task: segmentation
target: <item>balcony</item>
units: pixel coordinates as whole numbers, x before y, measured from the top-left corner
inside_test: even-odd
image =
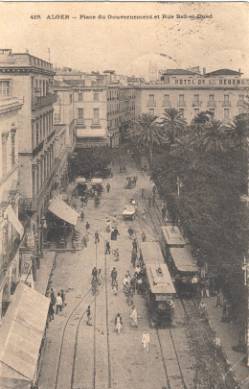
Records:
[[[186,106],[186,102],[184,101],[178,101],[177,105],[179,109],[180,108],[185,108]]]
[[[210,108],[216,108],[216,102],[217,101],[211,100],[207,102],[207,107]]]
[[[223,107],[229,107],[227,108],[231,107],[231,102],[229,101],[223,101],[222,104]]]
[[[35,96],[32,101],[32,111],[37,110],[47,106],[53,105],[57,100],[57,95],[55,94],[49,94],[46,96]]]
[[[93,120],[92,119],[91,128],[100,128],[101,126],[101,125],[99,121],[100,120]]]
[[[192,102],[192,107],[200,108],[202,104],[202,102],[197,100]]]
[[[83,118],[77,118],[75,122],[76,126],[81,127],[85,127],[85,122]]]

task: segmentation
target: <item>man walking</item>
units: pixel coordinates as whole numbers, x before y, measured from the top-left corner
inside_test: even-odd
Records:
[[[138,327],[138,318],[137,311],[135,305],[133,305],[131,311],[130,318],[132,321],[132,326]]]
[[[88,221],[87,220],[85,227],[87,232],[90,228],[90,225]]]
[[[62,299],[60,293],[58,293],[56,299],[56,314],[57,314],[62,311],[62,303],[63,305]]]
[[[145,351],[149,352],[150,342],[150,334],[148,333],[143,333],[142,338],[142,343],[144,350],[147,350]]]
[[[117,275],[118,275],[117,271],[115,267],[114,266],[111,272],[112,287],[113,289],[116,284],[117,282]]]
[[[106,185],[107,194],[108,193],[110,192],[110,188],[111,188],[109,181]]]
[[[109,241],[106,241],[105,246],[105,255],[109,254],[110,255],[111,254],[111,250],[110,243]]]
[[[95,244],[98,244],[100,241],[100,239],[98,231],[96,231],[95,234]]]
[[[93,325],[92,324],[92,323],[91,308],[89,304],[86,311],[87,316],[87,320],[86,324],[89,326]]]

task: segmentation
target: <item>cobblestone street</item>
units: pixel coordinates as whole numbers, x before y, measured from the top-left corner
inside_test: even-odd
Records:
[[[52,279],[52,286],[57,290],[64,289],[66,293],[66,306],[62,312],[55,316],[55,320],[50,323],[47,335],[47,342],[39,380],[39,388],[45,389],[50,388],[66,389],[111,388],[126,389],[130,387],[134,389],[171,388],[226,388],[218,376],[224,368],[222,364],[216,367],[216,359],[205,358],[205,366],[201,365],[201,359],[197,360],[201,339],[193,339],[193,325],[202,326],[195,307],[195,317],[192,312],[188,312],[190,302],[183,303],[177,298],[173,327],[158,330],[150,327],[145,300],[142,295],[135,295],[134,302],[138,312],[138,329],[132,326],[129,319],[130,308],[122,291],[122,281],[127,270],[132,271],[131,259],[132,242],[127,231],[130,225],[135,230],[139,243],[141,239],[141,232],[144,231],[148,240],[158,240],[159,212],[155,209],[148,211],[146,200],[141,200],[141,188],[145,189],[146,194],[151,193],[152,184],[146,175],[133,170],[125,174],[138,174],[138,186],[131,190],[125,189],[125,176],[116,172],[110,181],[111,187],[110,194],[105,191],[102,195],[100,205],[96,208],[93,201],[89,200],[86,208],[84,221],[80,223],[81,235],[85,234],[85,223],[90,222],[90,237],[87,248],[73,252],[58,253],[56,266]],[[111,241],[112,248],[119,248],[120,258],[118,262],[114,261],[113,255],[105,255],[104,250],[105,241],[110,239],[110,234],[106,232],[106,216],[111,218],[117,214],[119,235],[117,241]],[[129,222],[121,220],[121,212],[132,197],[138,202],[138,215],[136,220]],[[90,291],[92,269],[95,265],[102,270],[103,280],[95,298]],[[114,265],[118,272],[119,290],[117,296],[112,293],[110,273]],[[123,328],[120,335],[114,332],[114,318],[119,311],[123,319]],[[143,332],[149,332],[151,339],[150,349],[148,353],[143,349],[141,340]],[[89,304],[93,315],[93,326],[86,325],[86,309]],[[207,381],[207,364],[213,369],[215,380]],[[95,245],[94,238],[95,230],[100,233],[100,244]],[[217,386],[210,386],[210,381],[217,382]],[[209,352],[208,343],[202,350]],[[198,328],[198,335],[202,334],[202,328]]]

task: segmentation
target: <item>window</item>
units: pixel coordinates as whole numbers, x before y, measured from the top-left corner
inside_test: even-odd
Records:
[[[15,162],[16,157],[15,156],[16,150],[15,139],[16,135],[16,131],[17,130],[13,129],[11,131],[11,164],[12,168],[14,166],[16,161]]]
[[[194,94],[193,103],[194,106],[198,106],[199,104],[199,96],[197,93],[195,96]]]
[[[163,104],[163,106],[169,107],[170,105],[170,96],[168,95],[164,95]]]
[[[225,106],[229,106],[229,95],[224,95],[224,104]]]
[[[73,100],[73,95],[71,93],[69,97],[70,104],[72,104]]]
[[[179,106],[184,106],[185,104],[184,99],[184,95],[179,95],[179,102],[178,100]]]
[[[1,80],[0,83],[0,96],[10,96],[10,81],[5,81]]]
[[[224,111],[224,119],[227,120],[229,119],[230,113],[229,109],[227,108],[225,108]]]
[[[149,95],[148,105],[150,106],[154,106],[155,104],[154,95],[152,94]]]
[[[78,100],[79,102],[83,101],[83,94],[84,93],[80,92],[78,94]],[[70,101],[70,103],[71,103],[71,102]]]
[[[196,116],[199,112],[199,108],[195,108],[194,111],[194,115]]]
[[[84,118],[84,113],[83,108],[78,108],[78,119],[79,119],[83,120]]]
[[[153,109],[149,109],[149,114],[154,116],[154,109],[152,108]]]
[[[209,111],[211,113],[214,119],[215,115],[215,109],[214,108],[210,108]]]
[[[93,119],[94,123],[98,123],[99,121],[99,108],[94,108],[93,111]]]
[[[99,101],[99,93],[97,92],[96,91],[93,95],[93,100],[95,101]]]
[[[244,102],[244,95],[239,95],[239,102]]]
[[[209,101],[212,102],[214,101],[214,95],[209,95]]]
[[[38,145],[39,141],[39,123],[37,120],[36,125],[36,145]]]

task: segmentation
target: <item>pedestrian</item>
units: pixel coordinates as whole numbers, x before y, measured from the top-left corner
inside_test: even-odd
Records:
[[[141,198],[144,199],[145,197],[145,190],[143,187],[141,190]]]
[[[51,288],[50,293],[50,299],[52,303],[53,306],[57,305],[56,304],[56,296],[55,292],[53,288]]]
[[[82,209],[80,212],[80,218],[82,222],[84,218],[84,213]]]
[[[199,309],[200,315],[202,319],[206,319],[207,317],[207,307],[203,300],[202,299],[199,305]]]
[[[133,268],[135,268],[137,257],[137,253],[133,247],[131,255],[131,261]]]
[[[60,293],[58,293],[56,299],[56,314],[57,314],[62,311],[62,299]]]
[[[111,272],[112,287],[112,289],[114,285],[117,280],[117,278],[118,274],[116,269],[114,266]]]
[[[216,297],[216,307],[222,307],[222,294],[220,288],[217,292]]]
[[[138,327],[138,318],[137,311],[135,305],[133,305],[131,309],[131,312],[130,317],[132,326]]]
[[[210,296],[210,290],[209,286],[210,286],[209,278],[207,278],[204,280],[205,288],[205,295],[208,299]]]
[[[145,351],[149,352],[150,346],[150,335],[149,333],[145,333],[145,331],[142,335],[142,343],[144,350],[147,350]]]
[[[113,285],[112,290],[114,295],[117,295],[118,291],[118,283],[116,280]]]
[[[94,268],[92,270],[92,280],[96,280],[97,282],[98,275],[98,271],[95,265]]]
[[[109,254],[110,255],[111,254],[111,250],[110,243],[111,242],[107,241],[105,243],[105,255]]]
[[[116,330],[117,334],[120,334],[122,329],[123,323],[122,318],[120,314],[121,313],[118,313],[115,318],[115,332]]]
[[[101,285],[103,281],[102,272],[100,268],[98,270],[97,279],[98,285]]]
[[[87,231],[90,229],[90,225],[88,221],[87,220],[85,227]]]
[[[89,304],[86,311],[87,317],[87,319],[86,323],[88,326],[92,326],[92,321],[91,308]]]
[[[106,185],[107,194],[108,193],[110,192],[110,188],[111,188],[109,181]]]
[[[142,231],[141,236],[142,242],[145,242],[146,240],[146,235],[144,231]]]
[[[132,246],[135,251],[137,252],[137,240],[135,237],[132,242]]]
[[[60,294],[61,294],[62,302],[62,308],[64,308],[66,306],[65,299],[66,298],[64,289],[61,289]]]
[[[113,251],[114,257],[114,261],[119,261],[119,249],[118,248]]]
[[[98,244],[100,241],[100,239],[98,231],[96,231],[95,234],[95,244]]]
[[[54,304],[53,306],[51,299],[50,302],[48,313],[49,321],[55,320],[54,319]]]
[[[88,240],[86,236],[84,235],[82,238],[82,243],[83,247],[85,247],[86,249],[87,245]]]
[[[115,240],[116,241],[119,234],[119,232],[117,228],[117,227],[113,228],[112,227],[111,236],[111,240]]]
[[[130,239],[132,239],[132,238],[134,234],[134,230],[130,227],[128,229],[128,234]]]

